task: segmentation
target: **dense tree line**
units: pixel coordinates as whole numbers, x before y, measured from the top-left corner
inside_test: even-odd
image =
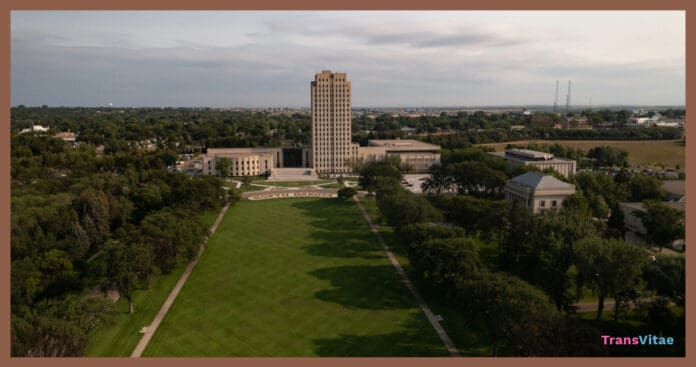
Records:
[[[226,201],[221,179],[214,177],[193,177],[171,172],[167,168],[177,156],[166,148],[150,152],[134,148],[113,154],[98,155],[92,145],[86,143],[74,147],[58,139],[30,134],[12,135],[11,256],[11,312],[12,356],[80,356],[84,350],[90,331],[99,324],[108,321],[113,309],[113,303],[92,290],[116,290],[129,302],[131,313],[134,307],[132,295],[136,289],[147,289],[153,276],[167,272],[193,258],[208,230],[198,217],[202,212],[219,208]]]
[[[668,302],[684,303],[684,263],[681,255],[652,256],[644,246],[626,242],[613,231],[623,227],[623,219],[619,217],[618,203],[629,199],[642,200],[661,197],[660,181],[653,177],[621,173],[613,176],[602,172],[583,172],[568,180],[577,186],[578,192],[567,199],[562,208],[536,215],[517,202],[507,202],[485,190],[486,176],[477,176],[465,190],[453,190],[458,194],[431,197],[428,205],[418,203],[421,198],[401,189],[398,162],[384,162],[363,166],[361,181],[372,184],[382,218],[393,227],[407,248],[411,272],[421,285],[437,291],[461,313],[482,320],[493,345],[492,354],[497,355],[552,356],[599,355],[609,352],[596,344],[600,334],[592,322],[575,316],[575,303],[581,299],[583,290],[589,288],[598,298],[596,313],[597,320],[604,314],[606,298],[613,298],[612,316],[618,323],[632,305],[654,332],[679,330],[682,319],[674,318]],[[508,167],[478,148],[443,150],[442,165],[434,167],[433,179],[444,183],[444,188],[456,188],[464,182],[456,174],[475,162],[482,173],[489,169],[501,175],[513,174]],[[495,261],[482,259],[482,250],[496,243],[498,251]],[[659,213],[665,210],[661,204],[647,203],[654,219],[660,214],[649,205],[659,206]],[[447,174],[447,167],[456,167],[451,174]],[[426,181],[426,186],[439,184]],[[676,235],[682,235],[677,226]]]
[[[682,138],[684,132],[678,128],[662,127],[638,128],[632,127],[603,129],[581,130],[571,130],[538,127],[512,131],[503,129],[493,129],[477,131],[461,131],[448,134],[435,134],[419,137],[423,141],[441,146],[448,149],[464,148],[476,144],[495,143],[530,139],[565,140],[677,140]]]
[[[180,149],[189,144],[210,147],[240,147],[279,146],[285,142],[291,142],[297,145],[309,145],[311,141],[311,125],[310,116],[305,114],[282,115],[265,112],[238,111],[204,108],[38,108],[16,107],[11,109],[11,130],[16,132],[33,124],[48,126],[55,132],[69,130],[78,134],[78,141],[97,145],[104,145],[107,153],[124,151],[148,140],[159,148]]]
[[[107,153],[126,151],[130,148],[149,143],[161,149],[165,147],[180,152],[188,145],[198,145],[206,147],[247,147],[291,145],[296,146],[305,146],[311,143],[311,116],[303,113],[281,114],[265,111],[234,111],[222,109],[202,108],[45,108],[18,106],[11,109],[11,131],[17,132],[34,124],[49,126],[53,132],[69,130],[79,134],[77,140],[103,147]],[[475,144],[502,142],[529,139],[634,140],[673,140],[682,138],[682,131],[675,128],[636,128],[628,127],[588,130],[563,130],[532,124],[530,116],[514,113],[491,113],[477,111],[416,117],[380,115],[373,119],[364,114],[354,118],[352,123],[353,141],[366,145],[368,139],[389,139],[411,137],[401,129],[407,127],[417,129],[414,137],[451,149],[466,147]],[[625,121],[631,114],[627,111],[607,111],[582,112],[593,121]],[[524,130],[510,130],[511,125],[526,126]],[[545,114],[554,119],[559,119],[554,114]]]
[[[460,194],[466,194],[484,198],[501,198],[506,181],[511,178],[530,171],[542,171],[536,167],[528,165],[510,166],[505,159],[488,155],[486,148],[477,146],[450,150],[444,148],[441,153],[442,163],[433,165],[428,171],[432,175],[423,182],[422,187],[425,192],[438,194],[443,192],[454,191]],[[562,177],[551,168],[544,172]]]

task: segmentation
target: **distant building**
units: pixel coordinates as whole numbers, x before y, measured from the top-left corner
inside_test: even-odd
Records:
[[[551,153],[541,152],[525,149],[506,149],[505,152],[488,152],[489,155],[506,159],[509,165],[532,165],[537,167],[542,170],[549,168],[552,168],[564,176],[569,177],[575,175],[577,167],[576,161],[569,159],[553,157],[555,156]]]
[[[401,127],[401,131],[408,135],[412,135],[418,132],[416,128],[413,128],[405,126],[403,127]]]
[[[217,167],[221,158],[228,158],[232,164],[230,172],[231,176],[251,176],[267,174],[274,175],[280,172],[279,168],[313,168],[316,173],[335,174],[353,171],[353,163],[383,161],[388,156],[397,156],[415,172],[426,172],[434,163],[440,163],[440,147],[419,141],[406,139],[386,140],[368,140],[368,147],[362,147],[352,141],[351,118],[351,85],[344,73],[333,73],[327,69],[315,75],[315,80],[311,82],[312,143],[311,147],[283,148],[210,148],[203,157],[202,175],[218,175]],[[409,134],[417,132],[414,128],[405,127],[401,129]]]
[[[562,129],[592,129],[592,125],[587,117],[565,117],[562,121]]]
[[[530,209],[536,214],[549,209],[559,209],[563,206],[563,201],[569,196],[575,193],[575,186],[556,179],[555,177],[536,172],[529,172],[513,178],[507,181],[504,190],[506,200],[511,201],[516,201],[522,203],[525,207]]]
[[[32,125],[32,127],[30,128],[23,129],[19,132],[20,134],[29,133],[41,133],[49,131],[50,128],[49,127],[45,127],[41,125]]]
[[[684,123],[682,122],[678,122],[674,121],[674,122],[663,121],[659,121],[654,123],[653,122],[653,126],[662,127],[684,128]]]
[[[284,148],[278,147],[277,148],[209,148],[203,158],[202,174],[207,175],[218,175],[217,166],[221,158],[225,158],[229,159],[231,163],[230,172],[231,176],[254,176],[266,174],[271,174],[275,168],[291,167],[295,168],[310,167],[311,158],[311,151],[309,147],[297,148]]]
[[[71,143],[76,141],[76,135],[69,131],[67,132],[61,132],[54,135],[53,134],[53,138],[58,139],[60,139],[67,142],[71,142]]]
[[[530,122],[532,127],[546,127],[551,128],[554,124],[553,117],[547,114],[536,113],[531,115]]]
[[[624,216],[624,226],[626,230],[624,240],[643,244],[647,242],[645,238],[647,231],[639,217],[634,212],[645,212],[645,204],[642,202],[625,202],[623,203],[619,203],[619,207],[622,211]],[[668,202],[663,202],[662,204],[682,212],[685,212],[686,202],[684,201],[670,201]],[[679,250],[683,250],[685,246],[684,239],[679,239],[667,246]]]
[[[346,73],[332,73],[329,69],[315,75],[315,80],[311,82],[312,156],[312,165],[318,173],[337,173],[348,172],[353,169],[347,164],[353,158],[351,144],[352,139],[351,124],[351,83],[347,80]]]
[[[648,117],[635,117],[630,119],[629,118],[628,124],[631,125],[638,127],[646,127],[651,126],[653,122],[654,122],[652,118]]]
[[[439,164],[441,160],[440,151],[440,146],[435,145],[415,140],[405,139],[397,139],[393,140],[368,140],[368,147],[358,147],[357,153],[358,159],[363,162],[372,162],[384,160],[388,156],[398,156],[402,164],[407,164],[414,172],[426,172],[434,164]]]

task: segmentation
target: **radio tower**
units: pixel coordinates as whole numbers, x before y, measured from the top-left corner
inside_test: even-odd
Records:
[[[558,108],[558,91],[559,81],[557,80],[556,82],[555,95],[553,107],[553,113],[556,113]]]
[[[567,93],[565,111],[567,115],[568,112],[570,107],[571,99],[571,82],[569,79],[568,84],[568,89]]]

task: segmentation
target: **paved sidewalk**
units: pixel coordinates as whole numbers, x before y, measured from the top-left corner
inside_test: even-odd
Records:
[[[198,253],[195,259],[191,261],[175,286],[172,290],[150,325],[143,328],[144,334],[140,341],[130,356],[132,358],[137,358],[141,356],[161,322],[164,318],[186,282],[192,271],[198,262],[207,242],[210,237],[206,237],[204,241],[200,245]],[[229,208],[230,204],[228,203],[221,211],[213,225],[210,227],[211,236],[213,235],[223,218],[225,213]]]
[[[394,267],[404,283],[415,299],[421,309],[436,332],[445,346],[446,346],[451,356],[459,357],[460,355],[456,347],[444,329],[439,323],[440,319],[433,314],[431,310],[415,287],[386,243],[379,232],[378,226],[373,223],[363,206],[355,196],[354,198],[365,219],[368,223],[373,233],[375,234]]]

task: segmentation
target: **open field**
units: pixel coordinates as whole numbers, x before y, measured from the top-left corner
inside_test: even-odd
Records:
[[[662,164],[669,168],[673,168],[677,165],[683,170],[685,167],[685,147],[676,141],[663,141],[665,140],[651,141],[597,140],[525,140],[523,141],[517,141],[500,143],[480,144],[482,146],[487,146],[492,147],[497,151],[503,151],[506,145],[511,144],[525,145],[529,143],[550,144],[558,143],[562,145],[581,149],[585,152],[594,147],[599,146],[610,146],[626,150],[629,154],[629,161],[630,165],[651,166]]]
[[[447,351],[399,278],[353,202],[334,199],[277,199],[265,201],[242,201],[228,212],[187,283],[145,351],[144,356],[448,356]]]
[[[135,308],[133,314],[128,314],[128,303],[123,297],[115,304],[116,314],[111,323],[99,326],[90,336],[87,348],[84,355],[88,357],[128,357],[131,353],[141,338],[139,331],[143,326],[149,325],[183,272],[185,266],[177,266],[171,273],[158,275],[153,279],[150,290],[135,290],[134,299]],[[208,227],[212,226],[219,213],[217,210],[210,210],[201,216],[201,221]]]

